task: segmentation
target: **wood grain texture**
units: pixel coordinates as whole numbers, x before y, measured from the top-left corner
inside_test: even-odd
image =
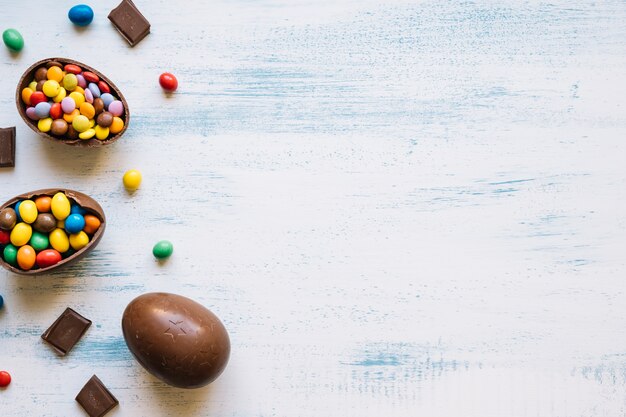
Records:
[[[0,414],[10,416],[82,416],[74,396],[94,372],[121,402],[111,416],[315,416],[614,417],[626,415],[625,220],[626,200],[625,133],[626,4],[622,1],[493,2],[325,1],[135,1],[152,25],[152,33],[131,50],[105,17],[116,1],[91,2],[97,17],[87,29],[75,29],[65,17],[73,2],[41,0],[36,5],[46,16],[26,12],[23,3],[0,0],[3,24],[19,29],[27,45],[19,55],[1,51],[0,126],[17,125],[17,167],[0,171],[4,199],[28,190],[56,186],[84,191],[103,205],[109,224],[105,237],[87,260],[55,274],[34,278],[0,272],[0,291],[6,303],[0,314],[0,368],[12,372],[14,383],[0,394]],[[207,389],[186,391],[165,386],[137,366],[125,346],[120,325],[122,311],[132,298],[147,291],[169,291],[192,297],[217,313],[230,331],[233,349],[225,374]],[[20,74],[34,61],[52,55],[72,57],[104,71],[125,94],[134,117],[123,139],[99,150],[74,149],[45,142],[20,121],[12,96]],[[95,323],[68,357],[58,358],[38,337],[67,305]],[[132,167],[141,170],[145,179],[139,192],[129,196],[122,188],[121,174]],[[151,258],[151,246],[163,237],[174,242],[175,255],[163,265]],[[156,81],[165,70],[178,75],[180,90],[168,98]]]

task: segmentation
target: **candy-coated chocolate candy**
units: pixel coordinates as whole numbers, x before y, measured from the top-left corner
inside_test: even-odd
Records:
[[[35,202],[31,200],[25,200],[20,203],[19,210],[20,218],[26,223],[30,224],[34,222],[37,218],[38,212]]]
[[[111,134],[116,134],[122,131],[124,127],[124,123],[122,119],[118,117],[114,117],[111,125],[109,129]]]
[[[106,111],[102,113],[97,117],[97,123],[99,126],[108,128],[112,125],[114,118],[114,116],[110,113]]]
[[[37,83],[36,81],[32,81],[28,86],[28,88],[30,88],[33,92],[36,91],[36,87]]]
[[[60,228],[56,228],[50,233],[49,237],[50,245],[56,250],[60,253],[64,253],[69,249],[70,245],[69,239],[65,231]]]
[[[105,140],[109,135],[109,128],[107,127],[103,127],[99,125],[96,125],[94,129],[96,138],[100,140]]]
[[[2,309],[4,304],[4,301],[2,296],[0,294],[0,309]]]
[[[108,107],[115,99],[113,95],[109,93],[103,93],[100,98],[102,99],[104,103],[105,109],[108,109]]]
[[[79,4],[74,6],[69,10],[68,15],[69,20],[73,23],[78,26],[86,26],[90,24],[93,20],[94,14],[92,8],[87,5],[83,4]]]
[[[44,82],[42,89],[43,93],[48,97],[52,97],[56,96],[59,92],[60,86],[58,82],[54,80],[48,80]]]
[[[77,74],[78,86],[84,89],[85,88],[87,87],[87,82],[83,75],[81,74]]]
[[[79,133],[79,138],[83,140],[87,140],[93,138],[95,135],[96,134],[95,129],[89,128],[83,132]]]
[[[39,120],[38,125],[38,129],[43,132],[48,132],[51,130],[52,122],[52,118],[48,117],[47,118],[41,119]]]
[[[73,249],[77,251],[81,249],[86,246],[89,242],[89,238],[87,234],[83,231],[73,234],[71,234],[69,238],[70,244],[72,248]]]
[[[83,216],[88,213],[87,212],[86,209],[85,209],[79,205],[75,204],[72,204],[71,209],[71,214],[79,214],[82,216]]]
[[[62,106],[61,103],[57,102],[51,106],[49,114],[50,116],[53,120],[62,118],[63,114]]]
[[[54,249],[47,249],[38,253],[36,257],[36,264],[41,268],[46,268],[50,266],[54,265],[61,261],[62,258],[60,253]]]
[[[26,116],[33,120],[39,120],[39,118],[36,113],[34,107],[28,107],[26,110]]]
[[[46,66],[48,69],[55,66],[61,69],[61,70],[63,69],[63,65],[59,62],[57,61],[49,61],[46,65]]]
[[[39,103],[48,101],[44,93],[40,91],[34,91],[30,97],[30,100],[31,106],[35,106]]]
[[[32,235],[30,240],[29,243],[33,248],[37,252],[44,250],[49,246],[49,240],[46,234],[34,231]]]
[[[95,98],[93,99],[100,97],[101,93],[96,83],[89,83],[88,86],[88,88],[92,94],[92,96]]]
[[[85,79],[87,82],[96,83],[100,80],[98,76],[97,75],[93,73],[88,71],[84,71],[82,74]]]
[[[24,40],[21,34],[15,29],[11,29],[4,30],[3,35],[3,41],[6,46],[11,50],[17,52],[23,49],[24,44]]]
[[[90,119],[89,122],[89,128],[93,128],[95,125],[96,124],[95,119]]]
[[[82,71],[82,69],[78,66],[74,64],[66,64],[64,67],[65,72],[67,73],[76,74],[80,74]]]
[[[79,133],[77,132],[76,131],[71,124],[68,124],[68,131],[66,135],[67,138],[71,140],[75,140],[79,138],[78,137]],[[78,112],[78,110],[74,110],[77,112]]]
[[[95,109],[95,114],[96,116],[100,114],[104,111],[104,103],[102,99],[100,98],[95,98],[93,103],[94,111]]]
[[[12,208],[8,207],[0,210],[0,229],[5,230],[10,230],[14,227],[17,222],[17,216],[15,210]]]
[[[95,109],[93,105],[90,103],[86,102],[81,105],[79,109],[80,113],[90,119],[94,118],[95,114]]]
[[[64,113],[71,113],[76,107],[76,103],[70,93],[70,96],[65,98],[61,101],[61,106]]]
[[[21,201],[18,201],[15,206],[14,209],[16,213],[17,220],[18,224],[20,222],[22,222],[22,220],[19,213],[19,206],[21,205]]]
[[[85,101],[85,99],[84,95],[76,91],[73,92],[68,96],[73,99],[75,103],[76,108],[79,108]],[[31,97],[31,103],[32,101],[32,95]]]
[[[100,220],[95,216],[93,215],[87,214],[84,216],[85,224],[84,231],[89,234],[93,234],[97,231],[101,224]]]
[[[72,124],[73,128],[80,134],[80,133],[84,132],[90,128],[90,124],[89,120],[86,116],[82,115],[78,115],[73,119]]]
[[[38,81],[36,85],[36,91],[40,91],[43,92],[43,86],[47,80],[40,80],[42,81]]]
[[[41,67],[37,69],[35,73],[35,81],[47,80],[47,68],[43,67]]]
[[[176,78],[173,74],[169,73],[165,73],[161,74],[159,78],[159,82],[162,88],[167,91],[172,92],[176,90],[178,86],[178,82]]]
[[[0,371],[0,387],[4,387],[8,386],[11,382],[11,378],[10,374],[6,371]]]
[[[120,116],[122,115],[124,110],[122,102],[118,100],[114,100],[113,102],[109,104],[107,110],[115,116]]]
[[[110,93],[110,88],[107,83],[102,80],[100,80],[97,84],[98,87],[101,93]]]
[[[3,258],[6,262],[10,264],[10,265],[17,266],[17,256],[18,248],[11,244],[9,244],[4,248],[3,253]]]
[[[159,259],[163,259],[167,258],[172,255],[173,251],[173,245],[170,241],[162,240],[157,243],[153,248],[153,255]]]
[[[56,136],[62,136],[66,134],[68,130],[68,123],[63,119],[56,119],[52,121],[51,129],[51,133]]]
[[[52,213],[40,213],[37,217],[36,221],[32,225],[33,229],[39,232],[44,233],[49,233],[56,228],[57,220]]]
[[[38,103],[35,107],[35,113],[39,119],[48,117],[50,113],[51,105],[47,102],[40,102],[42,103]]]
[[[59,103],[67,96],[67,92],[64,87],[60,87],[59,90],[58,94],[54,97],[53,96],[53,100],[55,103]]]
[[[28,224],[20,222],[11,230],[10,240],[13,245],[17,247],[23,246],[23,245],[27,244],[30,239],[32,235],[32,227]]]
[[[17,256],[17,262],[19,266],[22,270],[29,270],[35,265],[36,259],[36,253],[34,249],[29,245],[24,245],[18,249]]]
[[[0,230],[0,245],[5,245],[9,243],[10,241],[10,232],[6,230]]]
[[[63,192],[57,192],[52,198],[51,205],[51,209],[52,213],[57,220],[65,220],[69,215],[71,211],[71,205],[69,200]]]
[[[91,90],[88,88],[86,88],[84,92],[85,100],[85,101],[89,103],[93,103],[94,97]]]
[[[38,212],[41,213],[46,213],[50,211],[51,205],[51,197],[47,196],[40,196],[35,199],[35,203],[37,207]]]
[[[63,118],[68,124],[73,122],[74,118],[80,115],[80,113],[78,109],[74,109],[71,113],[67,113],[63,115]]]
[[[21,95],[22,101],[28,106],[30,106],[30,98],[32,94],[34,91],[28,87],[27,87],[22,90]]]
[[[123,183],[126,189],[133,191],[139,188],[141,183],[142,179],[141,173],[137,170],[129,170],[124,174],[123,179]]]
[[[53,66],[48,68],[47,75],[47,79],[50,80],[55,81],[59,84],[62,80],[64,75],[63,71],[60,67],[56,66]]]

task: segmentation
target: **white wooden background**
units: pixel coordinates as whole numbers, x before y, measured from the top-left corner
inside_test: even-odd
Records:
[[[84,262],[46,277],[22,277],[0,271],[0,291],[6,302],[0,317],[0,368],[12,372],[13,384],[0,392],[0,416],[83,416],[73,397],[94,372],[121,401],[111,416],[320,417],[490,416],[613,417],[626,416],[626,186],[626,82],[626,5],[625,1],[431,2],[395,0],[135,1],[152,24],[152,34],[131,50],[105,17],[118,0],[90,1],[97,18],[84,30],[75,29],[65,16],[74,1],[46,0],[27,2],[0,0],[2,29],[15,26],[25,36],[26,48],[16,57],[0,47],[0,126],[18,126],[17,167],[0,170],[0,201],[39,187],[65,186],[93,195],[105,208],[109,225],[100,246]],[[131,126],[122,140],[104,150],[80,150],[45,142],[25,126],[14,107],[14,89],[23,70],[38,59],[56,55],[77,59],[103,71],[123,90],[132,110]],[[122,310],[137,294],[162,290],[190,296],[216,312],[228,327],[233,345],[230,364],[220,379],[205,389],[187,391],[166,386],[142,370],[125,347],[120,326]],[[66,306],[72,306],[95,323],[68,357],[59,358],[39,337]],[[139,192],[129,196],[122,188],[121,174],[132,167],[141,170],[145,179]],[[150,247],[161,238],[174,241],[175,254],[162,266],[153,259]],[[166,98],[156,81],[164,70],[178,75],[180,91]]]

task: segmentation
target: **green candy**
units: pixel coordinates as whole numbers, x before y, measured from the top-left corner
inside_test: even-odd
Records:
[[[173,251],[173,244],[166,240],[164,240],[157,243],[153,248],[153,255],[159,259],[163,259],[167,258],[172,255]]]
[[[49,241],[48,237],[44,234],[39,232],[33,232],[30,241],[30,245],[38,252],[47,249],[49,245]]]
[[[11,265],[16,266],[17,266],[17,256],[18,248],[11,244],[8,244],[4,249],[3,254],[4,260]]]
[[[13,51],[18,52],[24,47],[24,40],[21,34],[17,30],[13,29],[8,29],[3,32],[3,41],[8,48]]]

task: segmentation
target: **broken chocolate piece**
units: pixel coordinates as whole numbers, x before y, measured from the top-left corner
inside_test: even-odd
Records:
[[[87,413],[91,417],[101,417],[108,413],[112,409],[120,403],[118,401],[95,374],[94,374],[81,390],[75,399]]]
[[[0,128],[0,167],[15,167],[15,149],[16,145],[15,141],[16,131],[15,127],[11,127],[7,128]]]
[[[131,46],[133,46],[140,42],[150,31],[150,24],[144,16],[139,11],[131,0],[123,0],[117,7],[112,10],[108,16],[109,19]]]
[[[49,343],[59,354],[64,355],[68,353],[76,344],[90,326],[92,322],[79,314],[75,311],[68,307],[62,314],[42,335],[42,339]]]

